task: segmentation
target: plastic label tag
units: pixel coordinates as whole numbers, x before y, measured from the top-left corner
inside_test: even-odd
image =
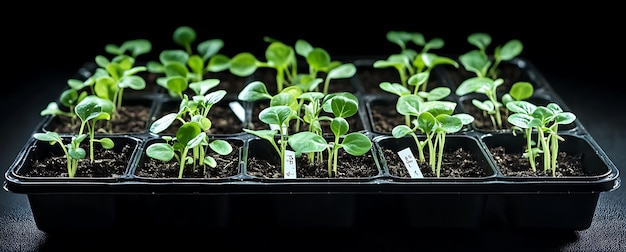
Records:
[[[295,179],[296,177],[296,162],[295,151],[285,150],[285,154],[284,159],[285,157],[284,164],[285,164],[284,171],[284,178],[289,179]]]
[[[398,154],[402,160],[411,178],[423,178],[423,174],[422,174],[417,162],[410,149],[408,147],[398,152]]]
[[[238,102],[236,101],[234,101],[229,103],[229,106],[238,119],[242,122],[246,121],[245,120],[245,110],[242,105]]]

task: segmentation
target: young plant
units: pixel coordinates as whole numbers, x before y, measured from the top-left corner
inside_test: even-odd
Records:
[[[347,153],[355,156],[359,156],[364,154],[371,149],[372,144],[369,138],[364,134],[360,132],[353,132],[349,133],[349,125],[345,118],[352,116],[357,113],[359,102],[344,94],[329,95],[323,106],[327,112],[332,112],[334,118],[327,117],[330,122],[330,127],[334,137],[333,142],[328,142],[322,135],[312,131],[306,131],[297,133],[289,137],[288,141],[289,145],[293,148],[297,156],[303,153],[311,153],[310,157],[316,156],[321,157],[321,155],[314,155],[314,153],[320,153],[324,150],[328,150],[328,157],[327,161],[328,167],[328,177],[337,177],[338,151],[343,148]]]
[[[268,141],[274,148],[280,158],[280,162],[281,174],[285,175],[285,153],[287,149],[289,135],[288,130],[290,121],[297,118],[297,113],[291,106],[285,105],[275,105],[263,109],[259,114],[259,119],[263,122],[269,125],[276,125],[276,129],[260,130],[242,129],[246,132]],[[275,138],[278,132],[279,138],[277,142]]]
[[[149,129],[151,133],[157,134],[168,128],[176,121],[181,122],[181,126],[177,130],[175,139],[170,136],[162,136],[165,142],[151,144],[146,150],[147,156],[163,161],[168,162],[175,158],[179,163],[179,178],[182,178],[185,165],[190,164],[195,172],[199,166],[203,166],[203,174],[205,174],[207,166],[213,168],[217,166],[216,160],[208,154],[210,149],[220,155],[226,155],[232,152],[232,147],[227,141],[220,139],[213,139],[212,141],[206,133],[212,127],[212,121],[208,118],[208,114],[213,105],[221,101],[226,94],[225,90],[218,90],[205,95],[195,95],[191,100],[185,95],[181,101],[178,113],[170,113],[163,116],[154,122]]]
[[[433,172],[439,178],[441,169],[444,148],[445,146],[446,134],[458,132],[465,125],[471,123],[474,119],[471,115],[462,113],[454,114],[456,103],[447,101],[428,101],[424,102],[418,97],[414,95],[407,95],[399,98],[396,108],[399,113],[405,115],[410,115],[416,117],[412,122],[414,126],[410,127],[406,125],[397,125],[392,131],[392,135],[396,138],[401,138],[407,135],[411,135],[416,143],[419,161],[425,162],[424,147],[427,146],[429,153],[429,164]],[[417,134],[424,134],[426,139],[420,141]]]
[[[507,102],[522,100],[526,99],[532,96],[534,89],[532,85],[528,82],[517,82],[513,84],[508,94],[505,94],[502,98],[502,103],[498,99],[497,88],[505,82],[502,78],[493,79],[485,77],[472,77],[462,82],[457,88],[455,92],[459,97],[473,92],[485,95],[489,100],[482,101],[477,99],[472,99],[472,104],[483,111],[491,120],[494,130],[503,129],[503,120],[509,113],[505,106]],[[501,114],[504,108],[504,116]]]
[[[157,84],[169,91],[170,95],[174,97],[182,98],[182,93],[189,88],[193,88],[193,86],[205,86],[211,88],[217,86],[214,79],[205,79],[205,75],[210,72],[219,72],[227,69],[229,58],[218,53],[224,47],[224,41],[220,39],[212,39],[206,40],[198,44],[194,52],[192,45],[197,40],[197,35],[194,29],[188,26],[180,26],[173,32],[173,41],[183,49],[173,49],[161,51],[159,55],[159,61],[150,61],[146,64],[148,72],[164,74],[165,76],[157,78]],[[194,89],[195,94],[203,95],[206,91],[202,92],[198,90]]]
[[[62,92],[58,99],[58,102],[50,102],[46,108],[39,113],[43,116],[46,115],[65,116],[70,118],[72,124],[76,123],[77,116],[73,112],[75,106],[84,98],[90,94],[95,94],[103,98],[111,100],[116,104],[116,109],[122,105],[123,91],[126,87],[138,90],[145,88],[145,82],[142,78],[133,75],[139,72],[144,71],[145,67],[133,67],[138,56],[150,52],[152,47],[151,42],[145,39],[127,40],[120,45],[108,44],[105,47],[105,51],[114,55],[113,61],[109,61],[105,56],[100,55],[96,56],[95,61],[99,67],[95,71],[93,75],[83,81],[72,78],[67,80],[68,88]]]
[[[303,89],[299,86],[292,86],[285,88],[280,92],[275,95],[270,94],[267,89],[264,83],[260,81],[252,81],[242,89],[242,90],[238,95],[238,99],[242,101],[253,102],[261,100],[270,100],[270,106],[285,105],[289,106],[297,113],[295,114],[299,116],[302,110],[302,99],[299,103],[298,99],[303,92]],[[296,130],[298,132],[301,120],[296,120]],[[277,125],[269,125],[272,127]]]
[[[458,69],[458,63],[449,57],[439,56],[428,51],[432,49],[439,49],[443,47],[445,43],[441,38],[436,38],[426,41],[422,33],[415,32],[395,31],[389,31],[386,35],[387,40],[401,47],[401,52],[397,54],[392,54],[385,59],[375,61],[373,65],[376,68],[386,68],[393,67],[398,73],[400,78],[400,82],[406,89],[412,89],[415,95],[419,91],[426,91],[426,84],[430,76],[432,69],[439,65],[451,65]],[[417,86],[411,88],[410,85],[414,85],[418,82],[409,83],[409,78],[416,75],[422,75],[418,78],[424,79],[421,89]],[[411,43],[421,47],[420,51],[407,47]]]
[[[447,97],[451,92],[450,88],[446,87],[436,87],[427,92],[425,91],[420,91],[413,94],[418,96],[423,101],[434,101],[441,100]],[[395,94],[399,97],[412,94],[410,90],[404,86],[400,84],[396,83],[385,82],[381,82],[379,85],[380,88],[385,91],[390,93]],[[419,73],[410,77],[408,81],[409,84],[415,86],[415,90],[418,90],[419,87],[425,85],[428,79],[429,73]],[[405,124],[409,127],[411,124],[411,118],[409,115],[405,115]]]
[[[294,48],[280,41],[265,36],[264,40],[270,43],[265,52],[266,61],[262,61],[249,52],[241,52],[229,60],[229,68],[230,72],[238,76],[245,77],[251,75],[260,67],[271,68],[276,70],[276,85],[277,92],[280,92],[286,87],[290,86],[301,85],[304,91],[320,91],[319,84],[323,83],[322,93],[327,94],[331,79],[350,78],[356,73],[356,66],[351,63],[342,63],[338,61],[332,61],[328,52],[322,48],[314,47],[306,41],[301,39],[297,40]],[[308,72],[303,73],[299,73],[296,55],[299,55],[305,58],[308,65]],[[325,78],[319,78],[320,74],[325,74]]]
[[[470,71],[475,73],[477,77],[485,77],[497,80],[498,76],[497,68],[501,62],[511,60],[520,55],[523,49],[522,41],[515,39],[510,40],[502,46],[498,45],[495,49],[491,59],[487,53],[487,48],[492,44],[492,39],[490,35],[486,33],[474,33],[467,36],[467,41],[471,44],[477,47],[477,48],[459,56],[459,60],[466,70]]]
[[[45,133],[36,133],[33,135],[36,140],[48,142],[51,145],[58,144],[63,150],[67,165],[67,169],[68,177],[73,178],[77,172],[78,164],[80,160],[86,158],[86,151],[80,146],[81,142],[87,138],[87,134],[74,135],[68,144],[64,144],[62,139],[58,133],[54,132],[47,132]]]
[[[95,133],[97,128],[97,123],[104,120],[109,121],[115,109],[115,105],[110,100],[104,99],[94,95],[91,95],[84,98],[75,108],[75,113],[81,121],[81,125],[77,135],[82,135],[86,129],[89,142],[89,158],[90,162],[93,162],[95,158],[94,153],[94,143],[100,143],[104,149],[110,149],[114,147],[114,143],[111,138],[106,138],[95,139]]]
[[[556,169],[558,168],[557,159],[559,151],[559,141],[564,141],[564,139],[558,135],[558,125],[567,124],[571,123],[577,118],[572,112],[564,112],[560,106],[555,103],[551,103],[546,106],[538,106],[526,101],[514,101],[507,104],[508,109],[514,113],[506,119],[513,125],[523,130],[526,141],[526,150],[524,154],[529,159],[532,171],[536,171],[535,159],[539,154],[543,154],[543,161],[544,171],[551,171],[552,176],[556,176]],[[537,139],[533,142],[532,135],[532,129],[537,129]]]

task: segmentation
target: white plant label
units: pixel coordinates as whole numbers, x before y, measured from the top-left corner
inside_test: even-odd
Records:
[[[423,174],[422,174],[417,162],[410,149],[408,147],[398,152],[398,154],[402,160],[406,168],[409,173],[411,178],[423,178]]]
[[[295,179],[296,177],[296,162],[295,151],[285,150],[284,161],[285,166],[284,169],[284,178],[289,179]]]
[[[242,122],[246,121],[245,120],[245,110],[242,105],[238,102],[236,101],[234,101],[229,103],[229,106],[238,119]]]

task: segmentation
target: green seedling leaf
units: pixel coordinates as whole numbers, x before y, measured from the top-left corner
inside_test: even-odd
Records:
[[[177,44],[182,46],[186,48],[190,48],[191,44],[195,41],[197,36],[195,31],[191,27],[187,26],[180,26],[174,31],[173,36],[173,41]]]
[[[218,72],[223,71],[229,68],[230,64],[230,58],[224,55],[220,54],[213,55],[215,56],[210,57],[207,66],[207,70],[211,72]]]
[[[462,129],[463,125],[463,124],[460,118],[454,116],[443,114],[436,116],[436,119],[439,123],[438,129],[440,129],[447,133],[453,133],[457,132]]]
[[[406,125],[396,125],[392,130],[392,136],[396,138],[401,138],[413,132],[413,130],[409,127]]]
[[[306,58],[311,52],[314,48],[313,47],[309,42],[302,39],[298,39],[295,44],[295,50],[297,54],[301,56]]]
[[[371,150],[372,144],[369,138],[363,134],[359,132],[353,132],[346,135],[343,140],[341,144],[346,152],[354,156],[360,156],[366,153]]]
[[[259,62],[254,55],[248,52],[244,52],[236,55],[230,60],[229,67],[230,72],[237,76],[244,77],[249,76],[257,70]]]
[[[427,72],[422,72],[411,76],[408,80],[408,84],[411,85],[416,86],[416,88],[426,83],[429,78],[430,74]]]
[[[274,65],[273,66],[281,68],[287,68],[291,62],[291,61],[295,56],[293,48],[289,46],[284,44],[281,42],[275,41],[270,44],[265,52],[265,56],[268,62]]]
[[[487,72],[492,63],[485,54],[477,50],[473,50],[459,56],[459,60],[466,70],[475,73],[477,77],[486,77]]]
[[[213,157],[209,156],[206,156],[203,161],[205,165],[210,166],[208,167],[215,168],[217,166],[217,162],[216,161]]]
[[[186,79],[189,75],[189,71],[186,66],[185,63],[175,62],[171,62],[166,64],[165,65],[165,75],[168,77],[182,77]]]
[[[509,93],[515,100],[524,100],[530,97],[531,97],[534,92],[534,88],[532,84],[528,82],[517,82],[512,85],[510,90]]]
[[[418,95],[423,98],[424,98],[428,101],[437,101],[442,99],[450,95],[451,91],[450,88],[446,87],[438,87],[434,88],[428,92],[418,92]]]
[[[187,62],[187,66],[192,70],[192,72],[200,75],[203,73],[204,67],[204,62],[202,58],[198,55],[192,55]]]
[[[344,64],[332,69],[328,72],[327,78],[330,79],[334,79],[349,78],[353,76],[356,72],[356,67],[355,65],[351,63],[346,63],[348,64]]]
[[[467,41],[471,44],[477,47],[482,50],[486,50],[487,47],[492,43],[492,39],[490,35],[486,33],[474,33],[472,34],[471,34],[467,37]]]
[[[201,129],[200,125],[196,122],[187,122],[182,125],[179,128],[176,134],[177,142],[184,146],[188,146],[190,141],[200,134],[201,130]]]
[[[521,41],[516,39],[514,39],[509,41],[503,46],[502,46],[499,52],[500,59],[505,61],[514,59],[516,57],[521,54],[521,53],[523,49],[523,45]]]
[[[196,95],[203,95],[211,89],[219,85],[221,80],[217,79],[206,79],[199,82],[197,82],[189,83],[188,87],[194,91]]]
[[[420,109],[422,102],[420,97],[416,95],[407,95],[399,97],[397,102],[396,104],[396,108],[397,112],[403,115],[416,116],[417,116],[421,113],[421,109]]]
[[[463,81],[457,88],[455,92],[457,96],[462,96],[473,92],[485,94],[487,92],[495,85],[494,80],[486,77],[473,77]]]
[[[76,159],[77,160],[82,159],[86,157],[86,150],[80,147],[74,147],[74,145],[68,145],[68,154],[72,159]]]
[[[319,152],[324,150],[329,146],[325,139],[321,136],[312,132],[305,131],[303,132],[299,132],[290,136],[289,135],[288,143],[294,150],[297,153],[306,153]]]
[[[202,56],[203,61],[205,61],[210,58],[216,55],[224,46],[224,41],[221,39],[212,39],[201,42],[199,45],[198,43],[197,49],[198,53]]]
[[[460,113],[456,114],[451,115],[460,119],[463,125],[467,125],[473,122],[475,119],[474,117],[468,114],[464,113]]]
[[[94,119],[102,119],[109,120],[110,116],[114,112],[115,106],[110,100],[105,99],[92,95],[84,98],[75,108],[75,112],[81,120],[85,122]]]
[[[426,101],[421,104],[421,109],[422,111],[426,111],[434,115],[435,116],[442,114],[450,115],[453,113],[456,106],[456,102],[446,101]]]
[[[491,113],[495,113],[495,106],[493,102],[489,100],[483,101],[473,99],[472,102],[473,105],[482,110]]]
[[[167,89],[172,92],[178,94],[182,96],[183,91],[187,90],[188,84],[187,79],[183,77],[179,76],[173,76],[175,77],[168,78],[166,84]]]
[[[358,110],[358,103],[351,99],[349,99],[343,96],[334,96],[330,101],[331,109],[333,114],[337,117],[345,117],[343,118],[349,117],[355,114]]]
[[[225,90],[217,90],[215,91],[210,93],[204,96],[204,105],[207,106],[213,105],[216,104],[222,100],[223,98],[227,93]]]
[[[273,124],[280,125],[284,125],[287,121],[291,119],[293,111],[291,107],[284,105],[280,105],[278,106],[271,106],[262,110],[259,114],[259,119],[263,122],[269,125]]]
[[[227,141],[219,139],[215,139],[209,143],[209,146],[212,150],[221,155],[226,155],[232,152],[232,147]]]
[[[510,111],[514,113],[520,113],[530,115],[534,112],[537,107],[537,106],[527,101],[523,101],[519,100],[521,101],[512,101],[506,104],[506,108]]]
[[[528,114],[520,113],[516,113],[512,114],[507,117],[507,121],[513,125],[525,129],[527,129],[538,125],[535,125],[534,118]]]
[[[331,62],[331,58],[328,52],[325,50],[321,48],[314,48],[306,55],[305,56],[307,64],[315,69],[323,69],[327,68],[330,64]]]
[[[187,62],[189,58],[189,54],[182,50],[176,49],[172,50],[163,50],[159,55],[159,59],[160,61],[164,66],[173,63],[178,63],[183,65],[184,66]]]
[[[252,130],[244,128],[243,130],[246,132],[256,136],[262,139],[272,142],[274,141],[274,137],[277,131],[278,130]]]
[[[146,152],[147,156],[158,160],[165,161],[165,162],[169,161],[174,157],[175,153],[174,148],[170,145],[166,143],[154,143],[147,147]]]
[[[163,116],[157,120],[152,123],[150,127],[150,132],[157,134],[164,131],[165,130],[175,121],[178,115],[175,113],[170,113]]]
[[[141,90],[145,88],[146,87],[146,83],[144,79],[142,77],[138,76],[128,76],[126,77],[121,79],[118,85],[118,87],[123,88],[130,88],[134,90]]]
[[[424,133],[429,133],[434,131],[437,127],[437,121],[435,116],[429,112],[424,112],[420,114],[419,115],[416,120],[418,128]]]
[[[255,101],[263,99],[271,99],[272,95],[268,92],[266,87],[264,83],[260,81],[252,81],[242,89],[238,95],[238,99],[244,101]]]
[[[338,136],[343,135],[347,133],[349,129],[349,123],[344,118],[340,117],[337,117],[332,119],[330,127],[334,135]]]
[[[103,139],[99,139],[99,141],[102,147],[106,149],[112,149],[114,147],[114,143],[112,139],[108,138],[101,138]]]
[[[408,95],[412,92],[401,84],[398,83],[382,82],[379,85],[380,88],[385,91],[400,96]]]
[[[554,118],[554,123],[559,124],[568,124],[574,122],[576,119],[576,115],[570,112],[561,112],[563,113],[558,113]]]

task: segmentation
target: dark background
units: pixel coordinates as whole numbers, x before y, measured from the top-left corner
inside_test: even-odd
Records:
[[[511,39],[520,39],[525,46],[521,56],[533,63],[582,122],[615,164],[623,171],[625,134],[620,131],[626,114],[620,110],[626,106],[622,93],[608,89],[625,85],[621,78],[624,52],[619,7],[585,3],[578,6],[568,3],[567,8],[513,3],[502,6],[467,8],[461,4],[445,2],[440,6],[420,6],[418,2],[411,4],[387,2],[372,4],[359,3],[347,8],[336,9],[338,3],[276,3],[270,2],[219,4],[213,6],[183,1],[134,6],[125,2],[99,3],[95,6],[19,3],[2,11],[3,52],[1,113],[9,117],[0,123],[2,160],[0,171],[4,172],[40,120],[38,113],[50,101],[56,98],[68,79],[85,63],[92,61],[97,54],[105,54],[104,47],[108,43],[118,44],[131,39],[149,39],[153,45],[153,51],[140,59],[156,59],[159,50],[180,48],[170,40],[174,29],[182,24],[193,27],[198,35],[197,42],[215,38],[222,38],[226,45],[220,52],[230,57],[244,50],[262,56],[267,45],[262,38],[267,35],[293,45],[296,39],[305,39],[314,46],[326,49],[332,56],[386,55],[398,52],[398,47],[386,40],[385,35],[390,29],[424,33],[426,39],[441,37],[447,44],[434,53],[459,54],[475,48],[465,41],[468,34],[479,31],[491,34],[493,38],[491,49]],[[563,251],[626,251],[626,202],[623,186],[615,191],[601,194],[594,221],[589,229],[577,232],[526,231],[512,230],[430,230],[428,235],[420,231],[380,230],[334,230],[283,232],[263,230],[191,235],[189,240],[183,235],[142,238],[157,248],[163,244],[184,249],[187,243],[213,246],[232,245],[238,248],[262,248],[280,244],[313,243],[307,246],[321,249],[348,248],[355,250],[417,250],[415,245],[421,243],[434,249],[532,251],[558,250]],[[76,234],[75,238],[48,237],[36,228],[25,196],[0,190],[0,250],[17,251],[75,249],[106,250],[108,245],[117,248],[126,241],[139,242],[139,236],[121,237],[110,234],[100,237]]]

